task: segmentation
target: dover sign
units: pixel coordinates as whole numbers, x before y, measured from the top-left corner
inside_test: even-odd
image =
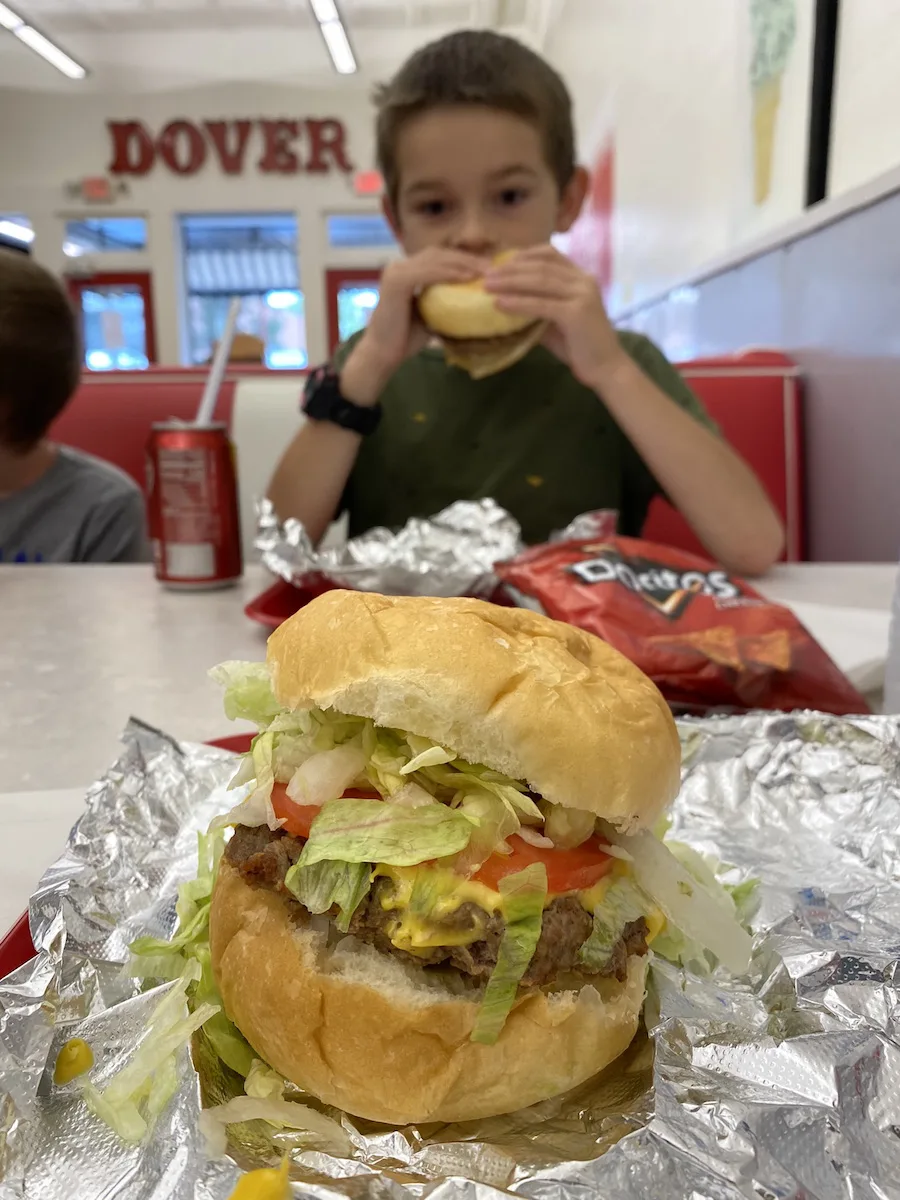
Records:
[[[111,142],[110,175],[146,176],[159,162],[175,175],[190,176],[201,170],[208,160],[216,163],[224,174],[242,175],[249,166],[263,173],[289,175],[304,173],[323,174],[335,169],[345,172],[354,170],[346,149],[346,131],[342,122],[333,118],[317,119],[257,119],[191,121],[184,119],[171,120],[155,137],[141,121],[107,121]]]

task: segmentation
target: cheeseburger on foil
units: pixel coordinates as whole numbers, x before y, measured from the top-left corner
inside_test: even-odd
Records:
[[[261,730],[236,779],[253,787],[248,797],[216,823],[234,828],[218,870],[209,913],[210,962],[225,1013],[258,1057],[300,1088],[352,1114],[387,1123],[467,1120],[519,1109],[580,1084],[622,1053],[635,1034],[644,997],[649,946],[674,935],[737,972],[747,968],[749,939],[726,892],[688,872],[650,830],[679,787],[679,740],[670,713],[655,686],[618,653],[590,634],[526,610],[500,608],[477,600],[406,598],[334,591],[313,601],[272,634],[266,665],[228,664],[218,669],[230,715],[254,716]]]

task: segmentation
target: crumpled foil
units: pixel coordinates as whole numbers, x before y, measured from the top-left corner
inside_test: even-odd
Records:
[[[347,588],[393,595],[458,596],[490,596],[498,584],[492,570],[494,563],[514,556],[522,547],[520,527],[513,517],[490,498],[476,501],[457,501],[429,519],[411,518],[398,533],[379,526],[340,545],[316,550],[300,521],[291,519],[281,524],[270,502],[262,499],[258,507],[258,524],[255,544],[267,569],[298,588],[326,580]]]
[[[391,1129],[343,1117],[354,1157],[338,1160],[299,1139],[232,1126],[232,1153],[246,1169],[291,1147],[294,1196],[397,1200],[409,1197],[489,1199],[510,1193],[536,1200],[573,1200],[596,1196],[618,1200],[735,1200],[739,1197],[875,1200],[900,1197],[900,728],[896,719],[767,714],[681,722],[685,783],[674,808],[673,835],[731,865],[729,882],[759,875],[762,882],[753,962],[748,978],[699,978],[656,960],[646,1012],[650,1038],[641,1034],[617,1063],[574,1092],[510,1116],[462,1125]],[[73,1035],[85,1038],[95,1050],[94,1081],[101,1085],[127,1057],[159,992],[143,993],[121,973],[128,942],[139,933],[167,934],[173,929],[175,885],[194,874],[195,833],[229,803],[223,791],[234,765],[221,750],[183,744],[135,722],[127,729],[123,757],[91,790],[63,857],[47,871],[31,904],[31,926],[39,956],[0,983],[0,1197],[225,1200],[240,1174],[234,1159],[208,1160],[198,1130],[199,1082],[185,1050],[178,1092],[144,1146],[126,1147],[87,1111],[74,1085],[55,1089],[49,1076],[60,1045]],[[204,1091],[215,1092],[223,1081],[205,1079]]]

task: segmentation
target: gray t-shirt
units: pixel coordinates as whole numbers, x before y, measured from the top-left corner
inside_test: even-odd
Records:
[[[143,494],[131,478],[115,466],[70,447],[60,446],[54,464],[33,484],[7,496],[0,496],[0,563],[104,563],[145,561],[149,558],[145,527],[145,510]]]

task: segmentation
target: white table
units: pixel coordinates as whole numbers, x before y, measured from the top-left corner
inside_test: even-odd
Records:
[[[118,735],[132,714],[180,738],[199,742],[241,731],[223,718],[219,690],[206,676],[207,669],[224,659],[262,659],[267,632],[246,618],[242,607],[270,581],[261,567],[251,567],[239,587],[219,592],[177,593],[161,589],[145,566],[0,566],[0,814],[4,838],[3,867],[0,873],[0,936],[23,908],[41,873],[60,849],[79,812],[84,788],[118,755]],[[860,687],[876,689],[883,669],[895,568],[890,565],[814,565],[778,567],[759,587],[769,596],[792,606]]]

